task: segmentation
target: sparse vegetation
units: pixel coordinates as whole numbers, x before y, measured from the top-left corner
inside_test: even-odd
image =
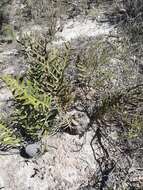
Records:
[[[46,23],[47,31],[42,33],[38,32],[24,33],[17,41],[19,45],[28,69],[23,76],[13,76],[9,75],[1,76],[0,78],[7,86],[11,91],[13,95],[13,111],[7,121],[1,121],[0,126],[0,149],[4,150],[8,148],[18,147],[26,143],[33,143],[41,140],[44,135],[54,134],[58,132],[66,132],[70,131],[76,122],[69,112],[75,109],[86,114],[89,119],[89,123],[85,132],[92,130],[94,134],[90,144],[97,166],[97,171],[95,171],[93,188],[103,190],[107,185],[110,174],[114,182],[108,185],[109,189],[119,189],[134,188],[130,180],[131,155],[135,155],[137,150],[140,150],[142,143],[140,143],[143,135],[143,85],[142,76],[139,71],[139,64],[142,64],[142,46],[143,4],[141,0],[130,0],[88,1],[79,2],[75,1],[52,1],[46,0],[38,1],[26,0],[23,6],[18,14],[24,14],[26,18],[25,22],[31,22],[38,25],[42,20]],[[52,42],[58,29],[56,25],[65,19],[71,19],[80,14],[87,15],[90,10],[92,4],[101,6],[104,11],[105,20],[101,20],[116,26],[117,32],[106,36],[100,36],[87,40],[86,45],[78,47],[71,43],[67,43],[60,47],[55,47]],[[14,32],[9,24],[5,25],[3,24],[1,30],[3,34],[14,36]],[[115,139],[110,136],[113,129],[117,134]],[[95,144],[100,150],[100,155],[96,155]],[[125,165],[121,163],[124,156],[126,160]]]
[[[142,1],[140,0],[127,0],[119,1],[113,0],[112,3],[112,8],[107,12],[105,12],[106,17],[110,23],[117,25],[118,28],[121,33],[122,30],[122,35],[125,36],[125,35],[128,36],[129,40],[135,45],[135,44],[137,45],[136,47],[141,45],[142,43],[142,38],[143,20],[143,16],[142,11],[143,13]],[[137,44],[138,42],[138,46]]]
[[[24,49],[30,67],[25,77],[21,79],[15,79],[9,76],[2,77],[2,78],[13,93],[15,98],[14,102],[16,110],[12,116],[12,126],[17,129],[26,140],[37,140],[40,138],[39,134],[43,134],[43,131],[49,131],[56,126],[58,122],[56,119],[58,115],[62,115],[62,121],[64,114],[66,119],[66,112],[70,109],[77,99],[77,93],[78,89],[81,91],[94,91],[93,96],[96,107],[95,113],[97,120],[103,119],[107,112],[109,114],[108,109],[111,113],[112,108],[114,108],[115,115],[117,116],[116,106],[123,111],[123,105],[125,100],[135,98],[135,105],[138,104],[136,93],[132,96],[127,89],[135,87],[134,80],[128,75],[129,69],[127,65],[123,65],[129,59],[125,56],[128,51],[125,45],[125,50],[120,51],[120,45],[116,46],[116,42],[112,43],[112,49],[110,43],[108,42],[108,38],[99,38],[91,45],[86,49],[83,50],[83,55],[80,51],[75,60],[75,67],[76,73],[73,81],[70,81],[66,75],[70,62],[70,55],[72,52],[69,45],[63,52],[63,50],[53,49],[46,52],[47,42],[44,38],[32,35],[30,36],[27,35],[22,38],[20,42]],[[118,77],[116,71],[111,67],[112,61],[115,57],[119,60],[124,74],[120,76],[124,78],[125,81],[118,81]],[[80,94],[83,106],[87,104],[85,96],[88,94]],[[114,87],[113,80],[117,81],[116,90]],[[124,106],[127,107],[127,101]],[[130,83],[131,87],[127,87]]]

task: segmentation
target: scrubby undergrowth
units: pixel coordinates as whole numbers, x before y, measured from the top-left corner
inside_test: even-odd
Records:
[[[25,62],[28,66],[28,69],[24,76],[2,76],[1,78],[13,93],[13,98],[14,110],[9,119],[0,122],[1,137],[0,135],[1,150],[15,147],[19,148],[25,144],[41,141],[43,136],[62,132],[77,135],[83,136],[92,129],[93,135],[90,144],[98,168],[88,185],[81,189],[136,189],[142,187],[142,181],[131,178],[133,172],[138,172],[138,168],[142,170],[142,165],[137,156],[142,148],[143,124],[143,85],[142,74],[140,69],[142,64],[142,46],[141,42],[142,32],[142,3],[140,0],[132,1],[97,1],[99,3],[86,1],[82,4],[74,1],[70,3],[58,1],[54,3],[50,1],[50,12],[46,1],[37,1],[36,7],[34,1],[25,1],[22,15],[26,14],[28,19],[24,22],[41,22],[42,17],[44,23],[49,17],[48,30],[46,34],[30,33],[21,36],[18,40],[21,51],[25,57]],[[66,43],[63,47],[52,48],[51,44],[57,31],[56,24],[60,16],[65,20],[65,15],[69,15],[68,19],[75,18],[79,13],[87,16],[92,4],[102,6],[103,10],[106,3],[106,6],[113,5],[112,8],[105,12],[106,20],[117,27],[117,33],[113,32],[113,35],[100,36],[90,39],[81,39],[77,42]],[[70,114],[74,110],[76,112],[84,113],[90,121],[80,134],[78,129],[77,116]],[[97,146],[100,153],[99,155],[95,149]],[[67,9],[63,9],[65,4]]]

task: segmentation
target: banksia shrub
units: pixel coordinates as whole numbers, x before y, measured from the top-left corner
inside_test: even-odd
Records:
[[[67,68],[69,60],[68,59],[68,50],[65,49],[65,52],[60,54],[60,52],[55,48],[46,53],[46,39],[38,38],[34,38],[34,36],[25,36],[27,37],[20,41],[21,44],[25,53],[26,59],[29,64],[29,68],[27,72],[23,78],[10,76],[8,75],[0,78],[6,83],[7,87],[12,91],[13,97],[14,110],[11,115],[10,122],[11,130],[16,131],[20,138],[25,141],[29,141],[31,142],[40,140],[45,133],[51,133],[59,127],[56,125],[58,116],[59,114],[64,115],[64,113],[68,107],[72,99],[71,88],[69,81],[65,77],[65,69]]]
[[[0,149],[3,150],[13,147],[16,147],[20,145],[22,141],[22,139],[21,139],[16,135],[15,134],[13,130],[8,127],[7,126],[5,123],[0,121]]]

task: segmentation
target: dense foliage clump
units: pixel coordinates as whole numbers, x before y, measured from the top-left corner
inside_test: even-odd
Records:
[[[70,84],[64,78],[64,72],[67,66],[68,62],[68,54],[60,55],[57,49],[53,49],[47,54],[44,50],[45,46],[43,40],[37,42],[36,39],[29,37],[28,39],[24,39],[24,44],[22,40],[21,43],[25,49],[25,53],[30,66],[28,71],[26,75],[23,79],[19,78],[14,78],[11,76],[3,76],[2,79],[7,85],[12,92],[14,97],[14,108],[15,110],[11,116],[11,127],[18,132],[22,139],[22,140],[31,141],[39,140],[44,133],[46,131],[50,132],[51,129],[57,126],[53,126],[53,122],[59,112],[65,111],[68,104],[71,98]],[[27,47],[31,48],[27,51],[26,49]]]

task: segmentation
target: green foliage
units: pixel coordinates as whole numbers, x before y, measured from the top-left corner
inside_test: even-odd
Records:
[[[39,95],[40,91],[36,86],[33,87],[30,81],[21,81],[21,82],[17,79],[12,78],[12,77],[7,75],[7,76],[2,77],[2,78],[7,85],[10,89],[12,92],[14,96],[16,101],[22,103],[23,103],[24,106],[29,105],[32,109],[33,107],[36,111],[40,111],[47,112],[49,109],[50,101],[50,97],[44,94],[40,94]]]
[[[45,123],[46,123],[47,116],[50,109],[51,100],[50,96],[48,96],[43,92],[40,91],[36,86],[32,86],[31,82],[27,80],[28,81],[23,81],[21,82],[17,79],[15,79],[10,76],[4,76],[2,78],[12,92],[14,97],[15,108],[15,112],[13,113],[11,117],[12,121],[12,125],[16,126],[16,127],[22,134],[25,138],[28,138],[32,140],[36,140],[41,137],[40,136],[40,131],[45,129],[48,130],[48,128]]]
[[[40,89],[41,89],[52,97],[52,101],[56,101],[58,104],[58,108],[61,104],[62,107],[71,100],[71,90],[70,83],[65,77],[65,71],[68,66],[69,62],[69,54],[70,48],[66,45],[64,52],[61,52],[60,50],[53,48],[47,52],[46,48],[48,43],[46,39],[41,37],[35,36],[34,35],[30,36],[26,35],[21,41],[26,53],[29,62],[30,68],[29,72],[28,73],[28,79]]]
[[[12,147],[20,145],[21,141],[21,139],[17,137],[14,133],[14,131],[12,129],[8,128],[6,124],[2,122],[0,122],[0,147],[8,147],[12,146]]]
[[[121,126],[128,132],[121,134],[123,135],[119,138],[126,137],[127,139],[131,139],[136,138],[142,135],[143,133],[143,118],[142,114],[143,100],[143,84],[142,84],[131,87],[129,87],[125,90],[118,92],[113,96],[109,96],[105,98],[101,104],[101,105],[97,110],[97,114],[102,121],[103,118],[103,122],[107,123],[112,122],[112,124],[119,125],[119,123],[123,125]]]
[[[57,119],[59,114],[63,116],[62,112],[65,112],[72,100],[71,87],[68,80],[66,80],[65,75],[65,71],[68,65],[68,48],[63,54],[59,50],[53,49],[47,53],[45,48],[47,43],[43,38],[35,38],[31,36],[27,36],[25,40],[21,40],[21,44],[23,45],[28,62],[30,67],[26,74],[26,78],[13,77],[8,75],[1,78],[6,84],[13,94],[14,110],[11,116],[10,123],[13,129],[17,131],[18,135],[26,141],[36,141],[40,139],[45,132],[51,133],[54,129],[56,130],[58,123]],[[62,125],[65,125],[66,119],[64,123],[64,119],[62,116]]]

